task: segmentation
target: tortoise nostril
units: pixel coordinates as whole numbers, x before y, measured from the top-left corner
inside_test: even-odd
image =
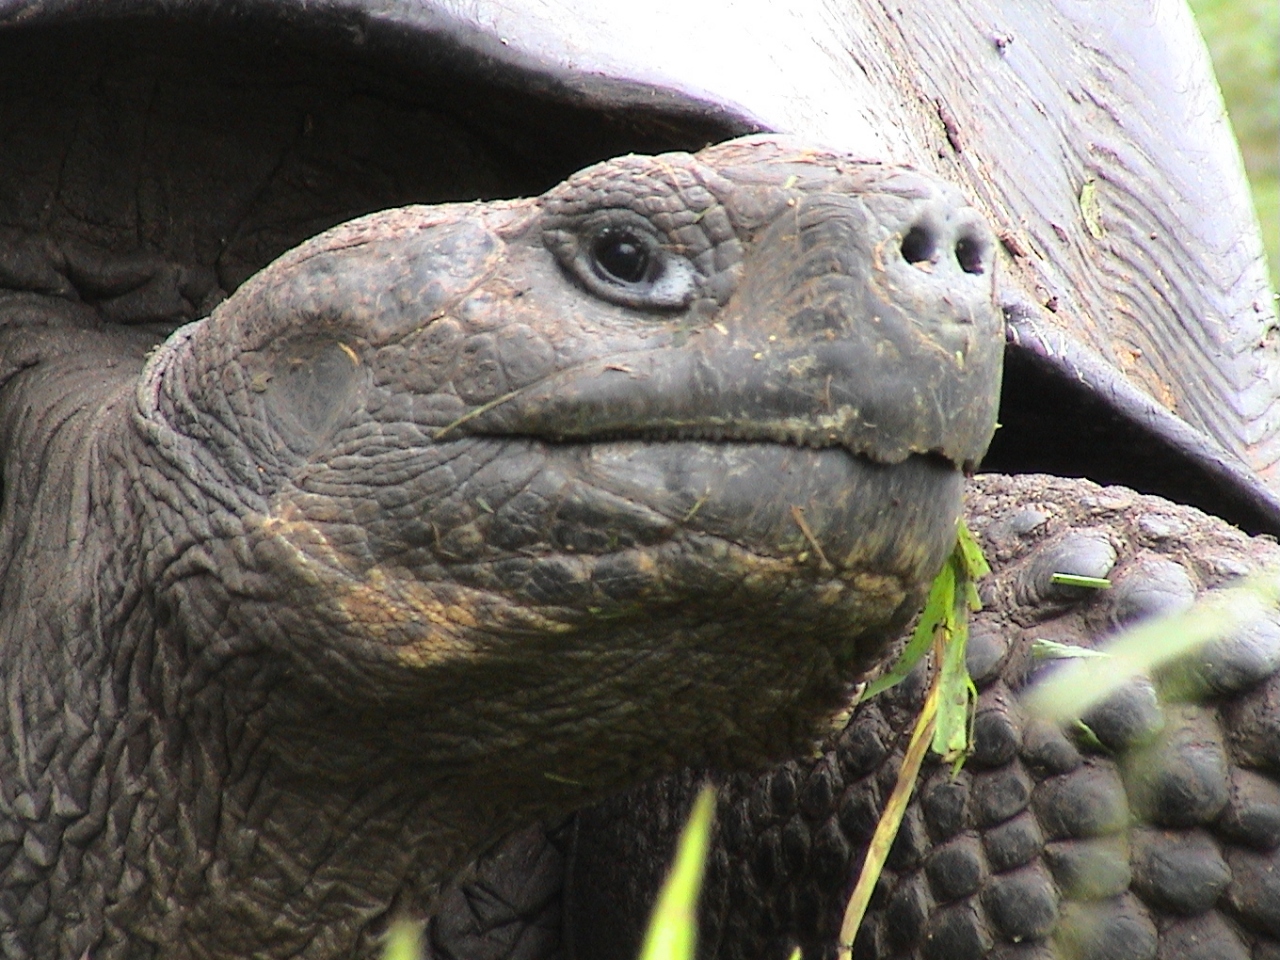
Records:
[[[916,264],[930,262],[934,259],[936,248],[936,238],[932,230],[923,225],[917,224],[911,228],[903,238],[900,249],[904,259],[909,263]]]
[[[986,252],[984,243],[978,238],[973,236],[962,236],[957,242],[955,248],[955,256],[963,271],[970,274],[980,275],[985,272],[984,261]]]

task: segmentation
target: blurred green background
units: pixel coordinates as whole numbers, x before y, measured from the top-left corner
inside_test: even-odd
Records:
[[[1273,289],[1280,290],[1280,4],[1275,0],[1191,0],[1191,5],[1206,40],[1248,172],[1268,254]]]

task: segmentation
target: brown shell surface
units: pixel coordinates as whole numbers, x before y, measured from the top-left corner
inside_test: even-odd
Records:
[[[871,10],[877,39],[893,51],[888,63],[912,63],[884,79],[899,85],[905,75],[916,88],[915,121],[924,131],[932,169],[967,184],[1012,256],[1011,278],[1043,309],[1045,322],[1089,346],[1165,406],[1239,456],[1274,487],[1280,482],[1280,362],[1275,335],[1275,314],[1247,190],[1202,43],[1188,12],[1178,4],[1053,4],[1053,10],[982,0],[944,12],[923,4]],[[880,56],[855,56],[861,63],[887,63]]]

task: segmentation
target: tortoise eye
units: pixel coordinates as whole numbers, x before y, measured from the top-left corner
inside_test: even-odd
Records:
[[[593,241],[591,248],[591,259],[593,268],[602,279],[631,284],[637,284],[658,279],[662,264],[651,255],[650,249],[651,241],[625,229],[606,229]]]
[[[648,219],[629,209],[605,208],[571,216],[553,216],[542,234],[544,242],[566,270],[588,291],[609,302],[640,310],[666,312],[685,308],[697,292],[698,275],[691,261],[678,250],[664,244],[663,235]]]

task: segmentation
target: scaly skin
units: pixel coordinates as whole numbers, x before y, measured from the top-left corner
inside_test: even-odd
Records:
[[[1280,549],[1189,508],[1123,489],[1042,476],[983,476],[967,492],[969,522],[994,565],[970,642],[969,665],[979,689],[972,755],[957,777],[944,762],[927,763],[854,949],[857,960],[1273,960],[1280,946],[1280,613],[1264,604],[1224,636],[1151,676],[1133,680],[1084,715],[1089,730],[1033,716],[1024,697],[1028,685],[1053,668],[1031,655],[1037,637],[1090,647],[1137,620],[1186,608],[1196,597],[1280,564]],[[892,784],[925,689],[923,669],[888,694],[863,704],[814,756],[788,762],[765,776],[722,776],[717,840],[703,902],[703,957],[784,960],[799,943],[806,958],[833,958],[845,901]],[[700,776],[685,773],[585,813],[569,830],[564,942],[574,960],[629,960],[634,954],[660,870],[633,866],[664,861]],[[461,921],[456,895],[433,929],[435,957],[477,956],[475,928]],[[1113,589],[1095,592],[1051,584],[1054,571],[1110,577]],[[551,956],[497,950],[514,935],[489,919],[486,956]],[[533,886],[522,891],[511,863],[503,871],[511,903],[533,904]],[[536,845],[524,835],[524,861]]]
[[[391,918],[427,914],[437,887],[502,834],[689,762],[754,766],[804,745],[911,615],[953,540],[962,470],[979,459],[993,428],[1001,349],[989,232],[951,191],[915,174],[760,139],[658,158],[623,158],[583,172],[538,200],[393,210],[344,225],[288,253],[201,321],[172,333],[104,328],[88,309],[43,290],[0,297],[0,426],[5,452],[1,624],[6,664],[0,788],[0,918],[8,957],[370,957]],[[926,254],[902,241],[917,226],[929,235]]]

